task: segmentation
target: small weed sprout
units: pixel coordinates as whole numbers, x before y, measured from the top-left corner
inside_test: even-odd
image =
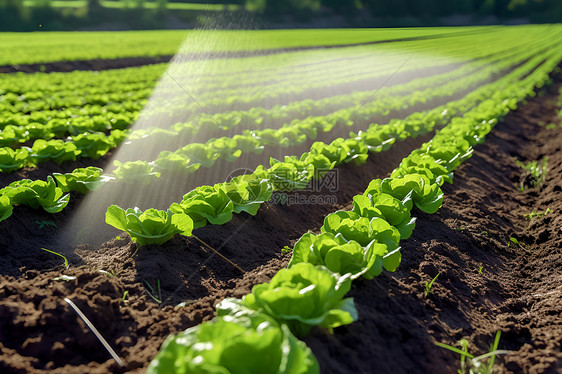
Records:
[[[440,272],[428,283],[426,280],[425,285],[425,296],[428,297],[430,293],[432,287],[435,281],[436,281],[440,274]]]
[[[122,298],[122,300],[121,300],[123,304],[127,303],[128,301],[127,299],[129,292],[130,291],[126,290],[123,295]]]
[[[51,221],[39,220],[35,220],[34,223],[37,224],[39,229],[42,229],[48,227],[55,227],[56,229],[57,225],[53,222]]]
[[[483,268],[483,266],[480,266],[478,270],[478,273],[479,275],[482,274]]]
[[[281,253],[284,254],[290,253],[292,250],[293,249],[288,246],[284,246],[281,250]]]
[[[67,270],[69,267],[69,263],[66,257],[61,254],[58,253],[51,250],[44,248],[42,248],[40,249],[50,253],[54,254],[63,258],[64,259],[64,263]]]
[[[527,220],[531,220],[535,218],[543,217],[547,215],[553,211],[549,208],[548,208],[543,212],[539,212],[533,211],[527,214],[524,214],[524,216]]]
[[[500,354],[505,354],[509,352],[505,350],[498,350],[499,343],[501,332],[502,331],[498,330],[493,343],[490,347],[489,352],[485,354],[476,357],[468,352],[468,348],[469,344],[467,340],[463,339],[458,343],[461,347],[461,349],[439,342],[435,343],[437,345],[461,355],[460,369],[457,370],[458,374],[493,374],[493,368],[496,356]],[[487,366],[483,361],[487,360]]]
[[[526,171],[522,174],[519,186],[520,191],[525,191],[527,188],[532,187],[534,188],[540,186],[544,181],[546,177],[548,164],[548,157],[544,157],[540,162],[536,160],[524,163],[515,158],[515,164]]]
[[[514,237],[510,237],[508,242],[507,245],[508,248],[512,246],[519,246],[520,244],[518,240]]]
[[[152,286],[148,281],[144,280],[145,285],[146,283],[146,288],[147,292],[151,298],[159,304],[163,302],[160,284],[160,280],[158,278],[157,283],[157,288],[158,292],[156,294],[156,292]]]

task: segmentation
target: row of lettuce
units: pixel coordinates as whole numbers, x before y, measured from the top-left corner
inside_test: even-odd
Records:
[[[328,87],[331,79],[359,79],[363,73],[377,74],[377,70],[388,69],[396,62],[399,55],[393,46],[377,46],[376,51],[385,55],[385,59],[373,58],[374,47],[370,46],[345,49],[345,56],[338,56],[338,51],[314,51],[282,54],[269,56],[207,61],[193,61],[179,65],[179,69],[172,69],[175,78],[181,81],[196,79],[195,85],[189,87],[192,94],[199,94],[198,89],[226,96],[223,91],[240,86],[252,88],[271,84],[302,85],[303,78],[309,78],[322,83],[324,87]],[[28,113],[51,109],[57,110],[74,107],[82,107],[90,105],[104,105],[129,101],[132,97],[148,98],[152,88],[161,77],[164,66],[150,66],[144,67],[101,72],[76,72],[69,74],[8,75],[1,77],[0,97],[0,108],[1,112]],[[440,41],[447,47],[455,47],[451,52],[451,58],[458,57],[459,43],[474,48],[474,37],[458,37]],[[403,43],[400,50],[408,50],[421,53],[429,52],[439,44],[435,41]],[[528,32],[516,29],[515,33],[520,37],[528,37]],[[508,34],[496,31],[491,34],[501,36],[505,43]],[[531,34],[542,34],[545,30],[533,29]],[[177,86],[161,87],[161,89],[175,91]],[[354,62],[354,70],[349,69],[349,61]],[[517,39],[510,35],[510,42]],[[487,36],[491,41],[493,36]]]
[[[112,130],[124,130],[137,120],[139,111],[145,104],[144,98],[152,90],[146,89],[144,96],[134,91],[140,83],[135,82],[131,91],[134,96],[131,100],[120,102],[108,102],[106,106],[95,105],[83,107],[73,108],[72,102],[81,101],[70,90],[69,102],[60,102],[52,110],[40,111],[36,107],[31,109],[24,104],[31,98],[43,105],[54,99],[28,93],[21,95],[5,93],[0,101],[3,115],[0,121],[0,147],[13,148],[20,144],[36,139],[53,139],[49,145],[53,150],[53,155],[59,155],[57,149],[67,148],[68,157],[72,157],[72,147],[61,143],[60,138],[70,135],[65,143],[75,143],[74,137],[88,133],[94,133],[89,137],[80,137],[82,143],[89,138],[94,144],[90,148],[105,147],[101,138]],[[192,120],[175,123],[169,130],[154,128],[138,130],[128,134],[131,140],[149,138],[153,135],[170,139],[179,135],[190,138],[196,136],[203,127],[207,133],[232,129],[240,124],[240,128],[254,128],[277,126],[291,118],[305,118],[312,113],[324,112],[331,108],[341,108],[345,110],[365,102],[375,92],[367,90],[353,95],[341,95],[318,100],[308,100],[267,108],[253,106],[250,110],[219,113],[213,115],[203,114],[196,115]],[[465,45],[457,42],[457,55],[452,54],[447,58],[465,61],[475,57],[477,61],[451,73],[417,80],[411,83],[376,93],[379,98],[384,95],[398,95],[427,88],[432,84],[441,85],[449,79],[472,73],[484,64],[492,64],[508,56],[502,56],[502,49],[491,53],[476,49],[474,45],[467,49]],[[413,70],[435,65],[435,61],[424,60],[403,68]],[[517,49],[507,54],[528,53],[528,44],[519,42]],[[410,101],[428,101],[424,91],[419,91]],[[228,98],[229,105],[233,104],[232,100],[240,98],[247,101],[249,96],[245,95],[233,95]],[[185,100],[182,100],[182,110],[165,110],[166,113],[186,113]],[[306,90],[310,89],[310,83],[305,80],[296,85]],[[451,60],[441,58],[441,64],[446,66]],[[396,101],[394,107],[402,107],[406,104]],[[114,89],[119,90],[120,84],[114,84]],[[377,71],[377,76],[381,76],[385,71]],[[78,153],[82,158],[89,153]],[[324,87],[331,84],[323,80]],[[98,95],[93,95],[92,100],[96,101]],[[384,106],[380,105],[377,109],[383,111]],[[268,89],[266,94],[271,95],[272,90]],[[165,107],[158,103],[159,110]],[[365,74],[358,74],[364,80]],[[497,42],[498,46],[507,44]],[[337,112],[331,114],[337,117]],[[210,110],[206,103],[206,109]]]
[[[124,210],[115,206],[108,209],[108,223],[120,229],[129,231],[133,239],[141,244],[161,244],[176,234],[190,235],[192,229],[211,224],[222,224],[229,221],[235,213],[246,212],[255,216],[260,205],[269,200],[274,191],[302,189],[315,177],[319,178],[327,171],[341,164],[353,161],[357,164],[365,162],[369,152],[379,152],[387,149],[396,141],[425,134],[485,100],[509,81],[529,74],[548,54],[529,59],[509,74],[492,83],[482,86],[463,98],[424,112],[417,112],[402,120],[393,120],[387,125],[372,125],[365,131],[350,133],[350,137],[336,139],[330,143],[316,142],[300,157],[286,157],[281,161],[272,158],[270,168],[258,167],[253,174],[236,177],[231,181],[211,186],[199,187],[184,196],[181,202],[173,204],[168,211],[149,210],[145,212],[135,209]],[[209,167],[220,157],[233,161],[243,150],[257,153],[258,139],[252,136],[246,138],[249,145],[246,149],[237,148],[244,138],[236,136],[232,139],[222,138],[210,143],[211,151],[203,145],[193,144],[187,147],[191,150],[188,158],[183,154],[166,152],[154,163],[139,161],[120,164],[112,175],[103,175],[100,168],[79,168],[71,173],[54,175],[54,180],[42,181],[22,180],[14,182],[0,191],[2,206],[1,219],[9,218],[15,205],[21,204],[43,209],[51,213],[58,212],[67,205],[69,196],[64,194],[70,191],[85,192],[111,181],[139,182],[156,181],[161,171],[172,170],[194,171],[201,165]],[[19,151],[7,150],[16,154],[16,161],[2,159],[2,168],[17,168],[29,161],[34,152],[22,147]],[[99,142],[106,145],[100,151],[97,147],[85,148],[81,152],[90,152],[89,157],[95,159],[111,147],[100,137]],[[57,150],[57,160],[62,161],[74,159],[77,148]],[[38,162],[50,158],[37,149],[31,159]],[[40,143],[47,154],[49,143],[43,140]],[[113,130],[119,137],[119,142],[125,135],[119,130]],[[270,142],[284,143],[282,139],[273,137]],[[143,221],[151,221],[151,228],[144,227]],[[346,114],[345,124],[353,123]],[[158,217],[159,224],[154,224],[153,216]],[[21,157],[15,152],[29,152]],[[191,159],[200,161],[194,164],[190,163]]]
[[[549,81],[549,74],[562,59],[562,54],[557,53],[525,78],[507,84],[462,117],[456,117],[431,140],[405,158],[390,178],[373,180],[363,194],[355,197],[352,211],[339,211],[327,216],[319,234],[306,233],[295,245],[288,269],[281,270],[267,283],[254,286],[251,293],[240,299],[228,298],[216,305],[217,315],[214,319],[167,338],[158,354],[149,366],[148,373],[185,373],[189,372],[240,373],[250,372],[273,373],[319,373],[319,366],[309,348],[297,339],[305,336],[315,327],[331,329],[357,321],[358,315],[352,299],[344,297],[350,289],[352,281],[360,277],[371,279],[385,270],[394,272],[401,260],[399,241],[408,238],[415,224],[410,215],[414,206],[427,213],[435,213],[442,204],[443,196],[440,186],[446,181],[451,182],[453,171],[471,155],[473,146],[482,142],[493,126],[520,102]]]
[[[471,108],[478,107],[492,98],[508,84],[532,72],[547,56],[551,62],[557,58],[557,54],[550,51],[550,55],[535,57],[492,84],[483,86],[461,99],[425,112],[414,113],[403,120],[395,120],[386,125],[372,125],[367,131],[356,134],[352,133],[348,139],[339,138],[328,144],[316,142],[311,146],[310,151],[298,156],[286,156],[282,162],[272,158],[268,169],[260,165],[253,173],[236,177],[230,181],[209,186],[198,187],[186,194],[180,203],[173,203],[167,211],[129,209],[125,210],[117,206],[109,207],[106,216],[106,222],[120,230],[127,231],[133,240],[141,244],[161,244],[176,234],[189,236],[192,228],[198,228],[210,224],[223,224],[232,219],[233,213],[246,212],[255,216],[261,204],[269,200],[274,191],[298,190],[305,188],[312,178],[322,177],[325,172],[341,164],[351,162],[358,164],[364,163],[370,152],[378,152],[388,149],[395,141],[429,133],[436,127],[442,126]],[[125,179],[137,181],[140,175],[145,177],[156,174],[145,164],[137,161],[138,170],[128,169],[130,173]],[[180,221],[178,215],[182,217],[183,226],[174,226],[174,220]],[[411,162],[424,163],[423,159],[413,158]],[[150,228],[144,225],[145,220],[150,223]],[[186,227],[185,221],[193,224]]]
[[[546,47],[537,42],[538,47],[528,48],[526,52],[516,49],[506,56],[492,55],[445,74],[432,77],[415,79],[409,83],[390,88],[375,101],[359,107],[352,106],[323,116],[310,116],[287,123],[277,129],[244,130],[242,134],[231,137],[212,138],[205,143],[191,143],[173,152],[162,152],[155,161],[131,162],[121,165],[116,174],[131,173],[151,175],[166,172],[193,172],[201,166],[210,167],[218,160],[233,161],[245,153],[260,154],[266,147],[279,146],[288,147],[301,144],[308,139],[315,139],[319,134],[327,134],[335,127],[345,128],[353,125],[352,117],[368,122],[377,117],[450,96],[460,91],[473,88],[542,51]],[[121,130],[128,126],[127,121],[115,124],[116,129],[110,131],[109,135],[98,130],[108,130],[105,123],[94,118],[86,122],[95,132],[90,132],[81,127],[75,128],[63,119],[46,125],[34,124],[23,126],[7,125],[0,134],[0,165],[0,170],[5,173],[29,166],[36,166],[39,162],[52,161],[59,163],[84,158],[97,159],[118,145],[126,138],[131,142],[139,139],[159,137],[164,141],[171,138],[192,138],[202,127],[208,130],[214,126],[225,130],[242,122],[242,112],[201,117],[196,126],[192,122],[176,124],[171,130]],[[267,115],[268,121],[276,117],[276,111],[256,108],[245,114],[250,123],[262,122]],[[365,91],[355,95],[355,102],[363,101],[376,91]],[[18,143],[23,143],[38,137],[31,147],[11,148]],[[341,96],[318,101],[325,105],[337,102]],[[75,134],[66,140],[49,138],[63,136],[70,131]],[[311,109],[308,103],[299,103],[303,108]]]

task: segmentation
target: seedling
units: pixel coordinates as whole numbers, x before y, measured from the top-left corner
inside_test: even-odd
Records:
[[[508,248],[512,246],[516,246],[520,245],[518,240],[514,237],[510,237],[509,240],[510,240],[507,245]]]
[[[159,304],[163,302],[160,284],[160,280],[158,278],[157,283],[157,288],[158,292],[156,294],[156,292],[152,286],[148,281],[144,280],[145,285],[146,283],[146,288],[147,292],[151,298]]]
[[[478,270],[478,274],[482,274],[483,268],[483,266],[480,266]]]
[[[56,229],[57,225],[54,222],[42,220],[35,220],[34,223],[37,224],[39,229],[42,229],[46,227],[55,227]]]
[[[425,295],[427,298],[430,293],[432,287],[435,281],[436,281],[440,274],[440,272],[428,283],[426,280],[425,285]]]
[[[490,347],[489,353],[484,354],[476,357],[468,352],[468,341],[465,339],[460,340],[458,344],[461,346],[461,350],[453,346],[438,342],[435,344],[441,347],[452,351],[461,355],[460,369],[456,370],[460,374],[492,374],[496,355],[509,353],[505,350],[498,350],[498,348],[501,332],[499,329],[496,334],[494,342]],[[487,366],[483,361],[487,360]]]
[[[111,277],[115,277],[116,275],[114,271],[98,270],[98,272],[107,276]]]
[[[61,254],[58,253],[51,250],[44,248],[42,248],[40,249],[50,253],[54,254],[63,258],[64,260],[65,267],[68,269],[69,267],[69,263],[66,257]]]
[[[549,208],[548,208],[543,212],[539,212],[533,211],[527,214],[524,214],[524,216],[527,220],[531,220],[534,218],[543,217],[547,215],[553,211]]]
[[[288,246],[284,246],[281,250],[281,252],[284,254],[289,253],[293,250]]]
[[[544,157],[540,162],[536,160],[524,163],[515,158],[515,162],[518,166],[526,171],[521,178],[519,187],[521,191],[523,191],[530,187],[537,187],[541,185],[544,181],[546,177],[548,161],[548,157]]]
[[[129,293],[128,289],[127,291],[125,291],[122,297],[122,303],[124,304],[128,301],[127,298]]]

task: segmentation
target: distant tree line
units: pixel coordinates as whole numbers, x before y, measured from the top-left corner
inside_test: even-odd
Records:
[[[313,13],[323,9],[329,9],[340,14],[347,15],[359,12],[367,12],[374,17],[411,17],[415,18],[424,17],[442,17],[459,14],[485,17],[492,16],[502,19],[529,17],[538,22],[562,22],[562,0],[246,0],[247,7],[265,14],[276,15],[293,12],[306,11]]]
[[[357,26],[392,26],[439,25],[441,18],[456,15],[470,16],[474,19],[502,22],[514,19],[522,19],[531,22],[562,22],[562,0],[318,0],[111,0],[123,3],[122,9],[103,7],[100,0],[86,0],[87,7],[77,9],[52,6],[51,0],[0,0],[0,31],[61,30],[69,30],[100,27],[109,23],[119,25],[125,29],[152,29],[165,27],[170,15],[196,27],[201,20],[212,18],[213,15],[195,11],[168,11],[167,4],[172,2],[226,4],[238,4],[242,10],[255,14],[266,21],[270,21],[277,24],[294,20],[310,21],[332,15],[342,15],[352,26],[357,18],[364,20]],[[148,1],[156,3],[156,7],[148,9],[143,6]],[[378,20],[369,24],[369,19]],[[31,2],[34,6],[25,6]]]

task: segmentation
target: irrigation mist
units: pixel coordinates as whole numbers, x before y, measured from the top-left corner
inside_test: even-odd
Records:
[[[280,127],[295,118],[305,119],[309,114],[326,115],[341,108],[336,106],[314,106],[314,101],[355,92],[374,92],[368,96],[358,96],[355,105],[360,106],[385,94],[385,89],[421,76],[427,76],[456,68],[455,61],[445,56],[426,56],[416,53],[416,44],[412,43],[409,52],[406,43],[394,48],[389,44],[299,50],[287,49],[283,51],[259,50],[268,33],[273,37],[278,30],[262,31],[259,38],[251,31],[190,31],[179,52],[167,66],[162,68],[162,76],[146,105],[131,129],[131,136],[113,154],[104,171],[110,176],[115,167],[114,163],[141,160],[154,162],[163,151],[173,152],[191,143],[204,143],[213,138],[240,134],[246,131]],[[99,244],[115,237],[119,232],[106,224],[104,218],[107,208],[114,203],[125,208],[139,207],[144,210],[150,208],[167,209],[171,203],[181,201],[183,195],[195,187],[223,182],[236,170],[245,169],[253,170],[260,164],[268,165],[271,156],[279,159],[288,154],[300,155],[315,141],[329,141],[341,136],[348,136],[350,130],[357,131],[371,123],[357,118],[355,127],[319,135],[294,148],[268,147],[260,154],[244,154],[233,162],[218,161],[211,169],[203,167],[192,173],[164,173],[158,178],[146,178],[109,182],[86,196],[63,232],[62,241],[71,246],[84,243]],[[215,114],[238,111],[242,114],[256,107],[281,109],[287,115],[276,118],[268,118],[260,123],[244,120],[228,129],[221,128]],[[311,99],[310,111],[297,110],[290,104]],[[428,66],[421,69],[416,66]],[[405,95],[411,92],[400,92]]]

